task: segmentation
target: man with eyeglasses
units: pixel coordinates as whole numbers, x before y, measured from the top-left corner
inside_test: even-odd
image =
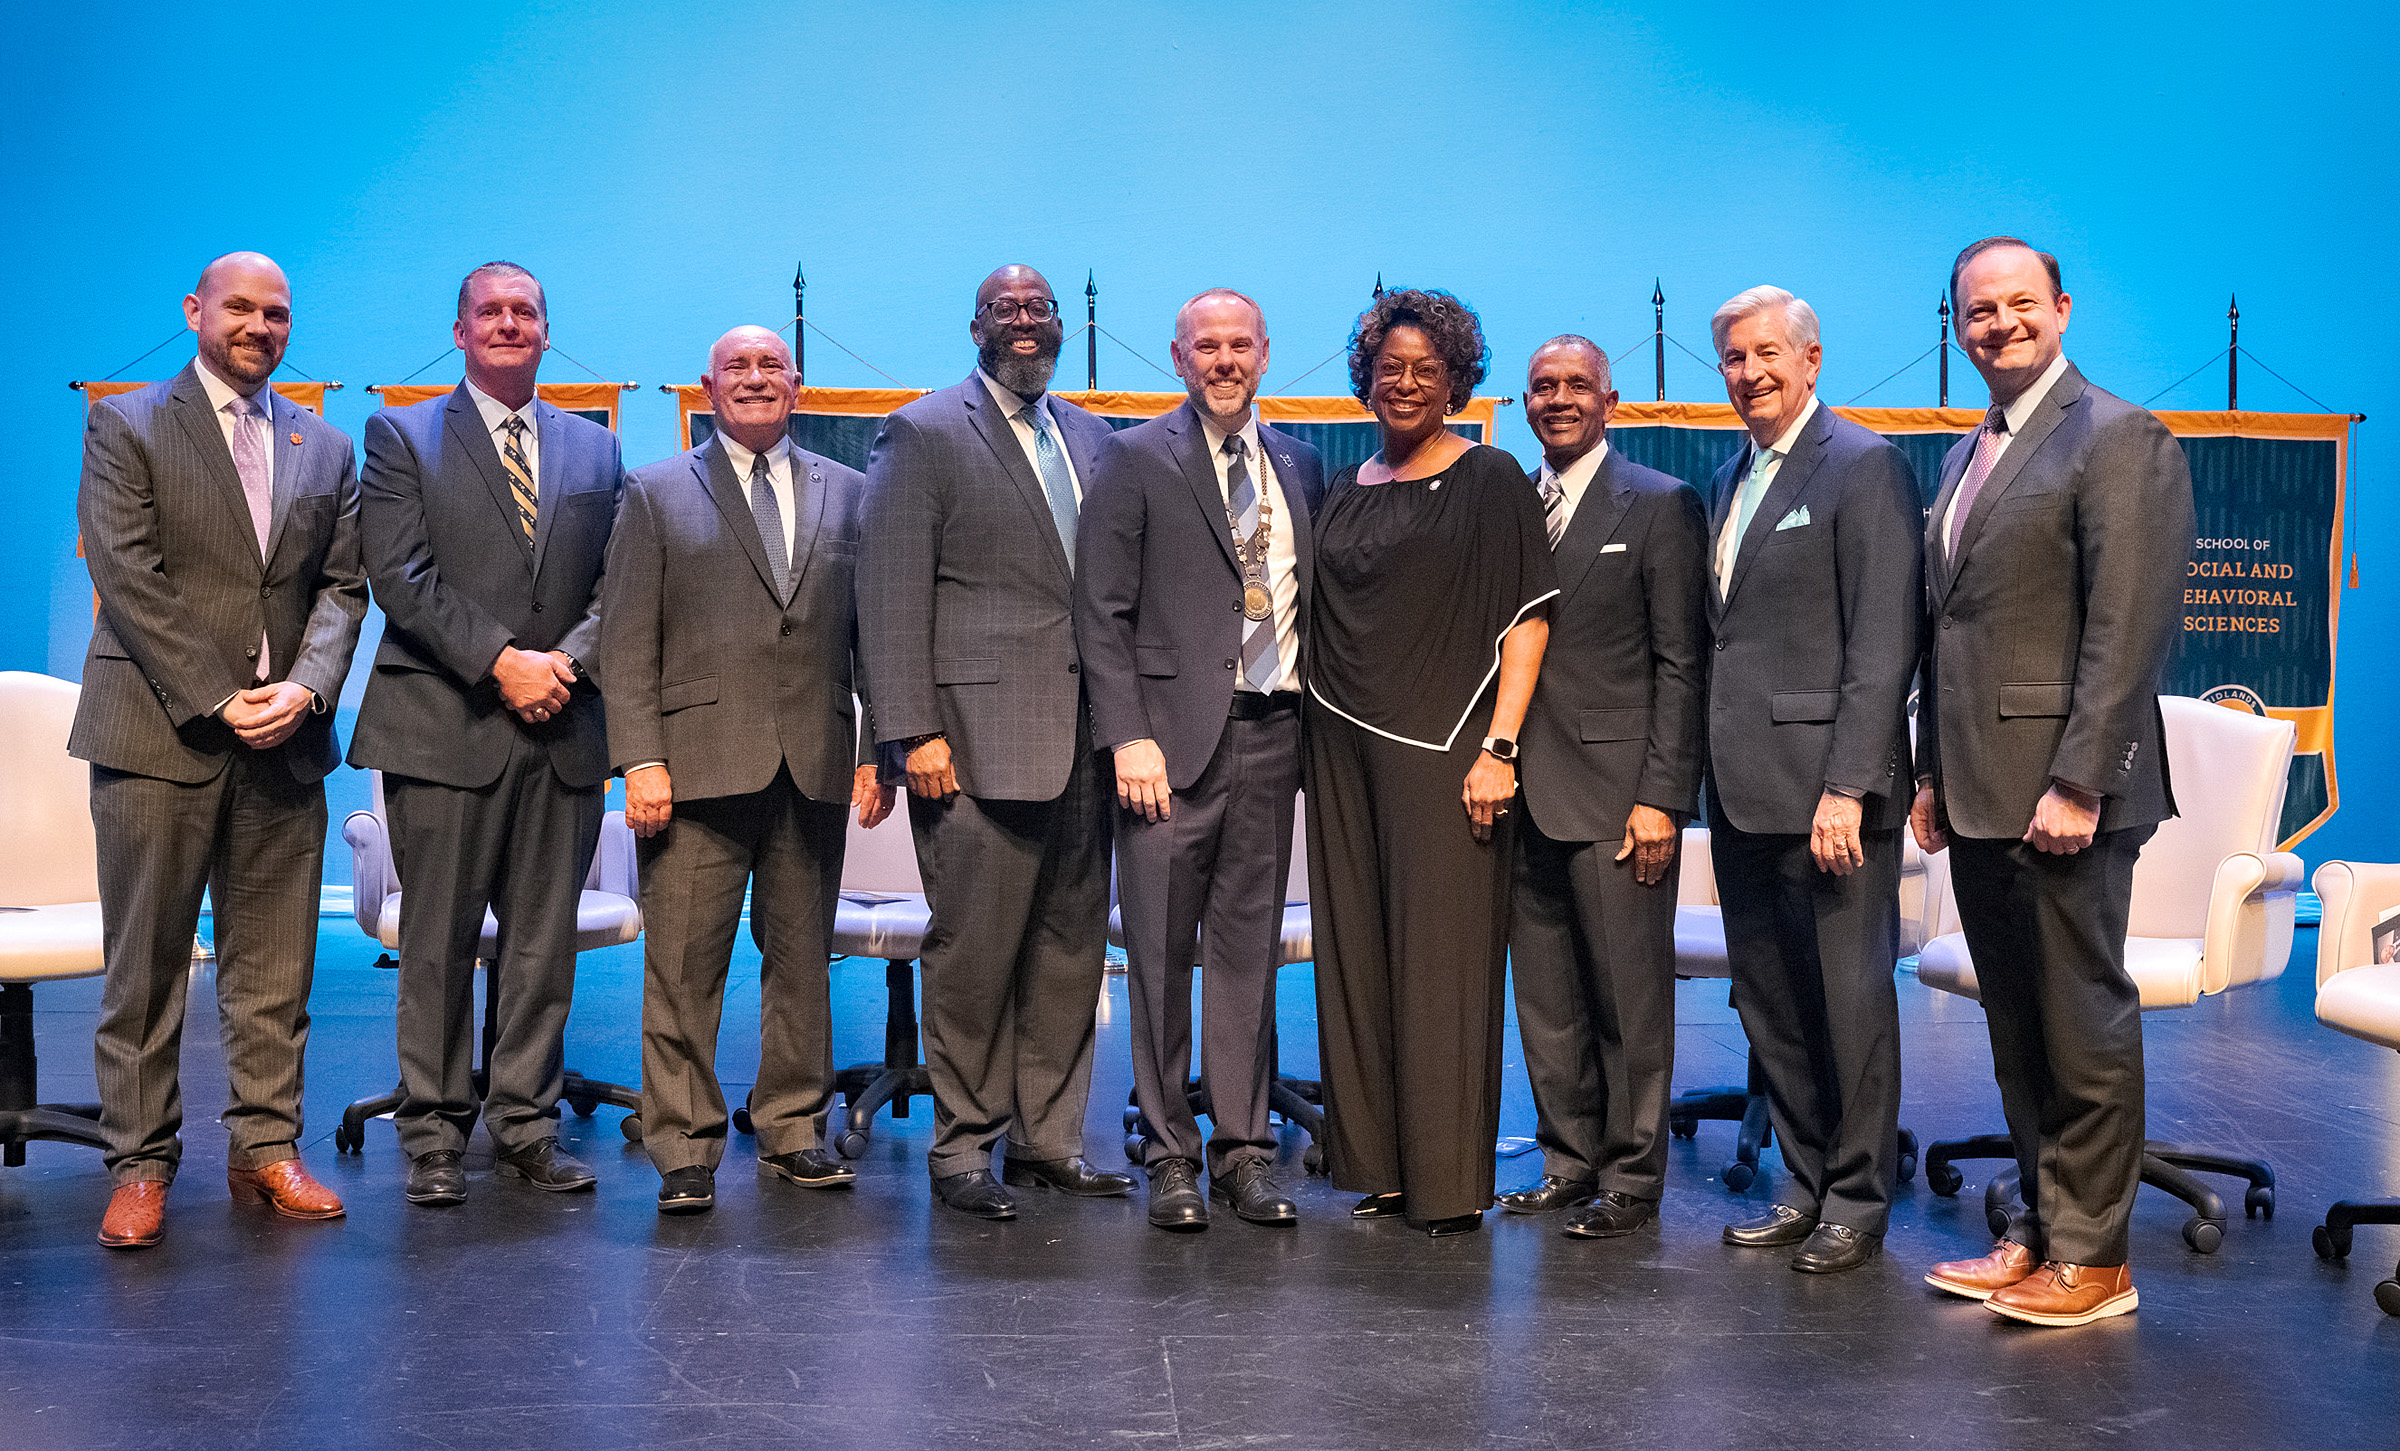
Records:
[[[859,661],[875,739],[908,786],[910,821],[931,915],[921,955],[923,1044],[936,1109],[929,1169],[936,1195],[949,1207],[989,1220],[1014,1217],[1015,1199],[991,1171],[992,1148],[1007,1137],[1006,1184],[1094,1196],[1130,1194],[1133,1177],[1095,1169],[1083,1159],[1082,1135],[1105,953],[1112,782],[1096,755],[1072,624],[1072,577],[1081,495],[1109,426],[1047,392],[1064,339],[1055,297],[1043,276],[1014,264],[983,280],[969,326],[979,365],[964,381],[891,413],[870,452],[858,578]]]

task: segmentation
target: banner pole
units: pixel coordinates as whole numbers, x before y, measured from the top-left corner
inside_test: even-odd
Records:
[[[2229,293],[2229,309],[2227,315],[2229,323],[2229,333],[2227,393],[2227,408],[2229,412],[2238,411],[2238,320],[2238,298]]]
[[[1663,403],[1666,399],[1665,364],[1665,341],[1663,329],[1663,287],[1661,279],[1654,279],[1654,342],[1656,385],[1656,401]]]
[[[1938,405],[1945,410],[1949,405],[1949,372],[1948,361],[1950,330],[1950,301],[1946,292],[1941,300],[1938,313],[1940,326],[1939,347],[1939,388]]]
[[[805,386],[805,309],[804,300],[805,286],[804,271],[800,263],[796,263],[794,284],[795,304],[795,315],[793,349],[796,386]]]
[[[1098,331],[1096,321],[1096,275],[1091,269],[1087,269],[1087,391],[1097,391],[1097,341]]]
[[[1385,287],[1379,270],[1372,289],[1372,298],[1379,300],[1385,293]]]

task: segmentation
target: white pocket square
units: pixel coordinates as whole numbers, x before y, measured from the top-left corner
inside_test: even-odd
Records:
[[[1811,522],[1808,509],[1805,505],[1796,509],[1786,516],[1775,526],[1776,531],[1805,526]]]
[[[1622,542],[1606,544],[1599,552],[1603,554],[1627,551],[1627,545]]]

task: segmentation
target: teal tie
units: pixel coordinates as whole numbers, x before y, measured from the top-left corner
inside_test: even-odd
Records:
[[[1028,405],[1018,417],[1035,433],[1035,457],[1043,488],[1053,514],[1070,572],[1075,562],[1078,512],[1072,477],[1048,418],[1036,407]]]
[[[1737,502],[1737,516],[1734,535],[1734,552],[1737,559],[1740,548],[1768,486],[1768,470],[1780,456],[1774,449],[1762,448],[1755,452],[1752,466],[1742,486]]]

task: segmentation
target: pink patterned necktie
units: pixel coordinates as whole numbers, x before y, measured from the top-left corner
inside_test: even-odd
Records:
[[[1991,473],[2007,433],[2007,425],[2002,406],[1995,404],[1989,408],[1976,443],[1974,454],[1962,480],[1951,511],[1947,550],[1949,557],[1955,558],[1962,534],[1978,494]]]
[[[262,561],[266,553],[271,523],[272,468],[264,430],[252,421],[267,416],[254,399],[236,396],[226,407],[233,416],[231,455],[242,485]],[[262,633],[255,677],[261,681],[268,679],[270,666],[268,641]]]

